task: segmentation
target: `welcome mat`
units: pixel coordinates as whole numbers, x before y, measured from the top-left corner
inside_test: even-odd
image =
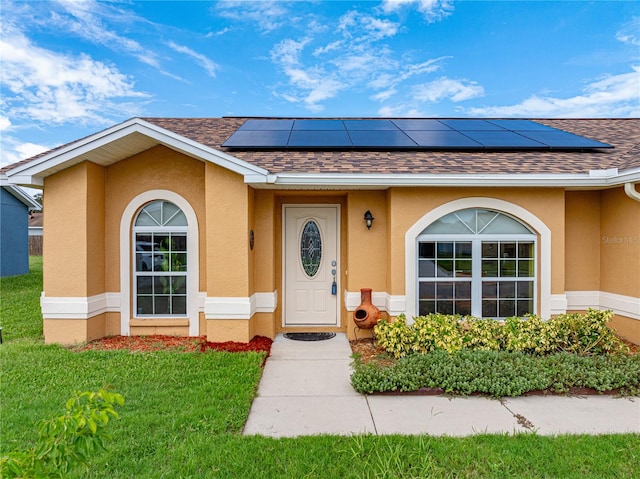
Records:
[[[305,332],[301,333],[285,333],[284,337],[291,340],[304,341],[320,341],[329,339],[334,338],[336,334],[332,332]]]

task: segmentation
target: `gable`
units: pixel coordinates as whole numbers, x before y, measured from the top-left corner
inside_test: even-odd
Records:
[[[227,154],[140,119],[135,118],[108,129],[72,143],[60,147],[13,166],[6,172],[12,183],[38,186],[42,186],[44,178],[84,161],[88,161],[101,166],[108,166],[159,145],[161,145],[201,161],[210,161],[242,175],[250,174],[265,175],[267,171]]]

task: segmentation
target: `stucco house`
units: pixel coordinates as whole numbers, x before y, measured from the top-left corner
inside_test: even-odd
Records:
[[[11,276],[29,273],[29,246],[28,233],[29,209],[39,210],[40,206],[28,193],[18,186],[10,184],[3,171],[0,171],[0,276]]]
[[[385,317],[412,316],[433,311],[497,318],[535,313],[543,317],[592,307],[614,310],[613,325],[623,337],[640,342],[640,119],[584,119],[524,120],[488,119],[226,118],[136,118],[11,166],[6,173],[11,183],[44,187],[47,199],[44,247],[44,290],[41,301],[46,342],[77,343],[108,335],[166,334],[204,336],[213,341],[248,341],[255,335],[273,336],[284,331],[344,331],[350,336],[366,334],[355,330],[352,315],[360,302],[360,288],[373,288],[373,300]]]

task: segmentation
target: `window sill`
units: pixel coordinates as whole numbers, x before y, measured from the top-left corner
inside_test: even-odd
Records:
[[[158,326],[167,327],[174,327],[189,326],[189,318],[136,318],[130,320],[130,327]]]

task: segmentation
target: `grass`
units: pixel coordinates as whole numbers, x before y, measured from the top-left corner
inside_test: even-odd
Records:
[[[42,256],[31,256],[29,261],[30,265],[30,274],[14,276],[0,278],[0,325],[3,329],[3,339],[6,341],[14,339],[27,338],[40,339],[43,335],[42,319],[40,312],[40,296],[42,289]]]
[[[108,425],[112,438],[107,451],[93,458],[90,473],[78,472],[74,477],[103,478],[393,478],[501,478],[506,477],[633,478],[640,469],[640,437],[634,434],[543,437],[530,433],[514,435],[481,435],[463,438],[419,436],[322,436],[280,439],[240,435],[259,381],[262,356],[256,353],[178,353],[172,352],[134,353],[123,351],[90,351],[76,352],[57,346],[42,344],[38,303],[41,269],[33,268],[30,276],[2,279],[2,323],[11,333],[0,349],[0,450],[4,452],[33,444],[38,420],[61,414],[64,402],[74,390],[97,389],[108,384],[125,397],[120,419]],[[24,304],[21,308],[4,309],[9,300]]]

